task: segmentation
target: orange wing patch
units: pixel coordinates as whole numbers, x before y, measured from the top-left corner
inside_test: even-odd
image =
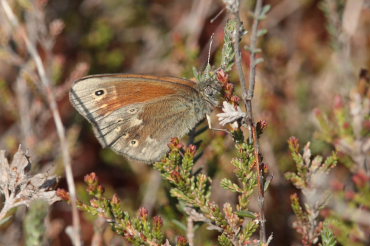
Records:
[[[96,104],[99,109],[98,112],[99,115],[105,115],[110,113],[118,109],[131,104],[140,103],[157,99],[170,95],[175,94],[177,90],[176,86],[170,86],[166,84],[145,82],[129,82],[123,83],[118,81],[116,82],[111,82],[111,83],[107,91],[107,96],[104,100],[96,101]]]

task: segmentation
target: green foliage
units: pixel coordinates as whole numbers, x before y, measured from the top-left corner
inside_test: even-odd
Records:
[[[218,240],[221,246],[232,246],[233,244],[231,240],[223,233],[224,234],[221,234],[218,238]]]
[[[285,176],[296,188],[301,190],[304,196],[305,200],[304,206],[301,206],[299,198],[296,193],[290,196],[292,210],[296,216],[293,226],[301,236],[302,245],[316,245],[319,241],[320,235],[322,235],[323,223],[318,216],[320,212],[325,206],[329,195],[324,191],[320,185],[320,180],[324,179],[328,176],[328,171],[336,165],[337,159],[335,152],[324,161],[323,162],[323,157],[319,156],[312,157],[309,143],[304,147],[303,154],[300,153],[300,148],[298,139],[294,137],[291,137],[288,142],[292,158],[296,164],[297,170],[296,172],[288,172]]]
[[[254,146],[244,143],[240,144],[236,144],[237,153],[237,157],[233,159],[231,163],[234,167],[234,171],[235,175],[238,179],[240,185],[233,183],[228,179],[223,179],[220,184],[226,189],[239,193],[238,199],[238,203],[237,207],[239,211],[243,210],[246,211],[248,207],[249,200],[251,196],[254,192],[254,190],[258,182],[257,179],[257,174],[255,171],[255,159],[253,147]]]
[[[333,218],[328,220],[330,223],[330,227],[335,233],[335,237],[341,245],[362,246],[367,244],[365,244],[360,241],[364,240],[364,235],[361,230],[359,225],[355,223],[347,222],[339,218],[335,218],[334,220]]]
[[[370,138],[370,130],[368,126],[370,114],[369,99],[368,95],[369,83],[368,73],[364,69],[361,73],[357,90],[354,90],[346,101],[341,97],[337,96],[330,114],[323,113],[317,109],[315,113],[319,128],[317,137],[333,146],[338,154],[337,156],[334,151],[324,162],[322,156],[311,157],[311,152],[308,144],[304,147],[303,154],[300,154],[298,140],[293,137],[288,141],[292,157],[297,167],[297,171],[287,173],[286,178],[292,182],[297,188],[301,189],[306,202],[303,207],[299,203],[297,194],[291,197],[292,208],[297,217],[294,227],[302,236],[302,242],[307,244],[318,243],[308,232],[313,230],[321,233],[322,245],[336,245],[337,241],[344,245],[368,245],[368,240],[366,236],[366,226],[362,225],[355,214],[367,213],[370,206],[370,177],[367,171],[368,148],[366,144]],[[330,196],[325,195],[327,191],[315,184],[315,177],[319,173],[324,174],[320,179],[325,180],[330,169],[338,163],[347,166],[352,180],[344,184],[335,180],[326,214],[327,218],[322,230],[318,216]],[[316,205],[310,201],[310,196],[316,198]],[[322,194],[313,196],[311,194]],[[328,226],[330,220],[330,230]]]
[[[79,209],[80,209],[92,215],[104,218],[109,224],[114,232],[124,237],[128,241],[134,245],[162,245],[166,239],[164,233],[162,232],[163,220],[158,216],[149,219],[148,211],[144,208],[140,208],[137,216],[130,216],[128,212],[124,211],[121,206],[119,198],[115,194],[110,200],[104,196],[105,189],[99,183],[98,179],[94,173],[89,174],[85,176],[85,182],[87,185],[87,190],[92,199],[87,204],[80,201],[77,202]],[[69,194],[63,190],[58,190],[58,195],[66,201],[70,201]]]
[[[339,162],[348,168],[351,179],[348,184],[344,184],[337,182],[334,187],[336,204],[341,204],[341,209],[333,209],[330,213],[331,223],[331,227],[338,241],[344,245],[367,245],[369,241],[366,237],[366,228],[360,222],[356,220],[354,214],[367,213],[370,206],[370,176],[368,172],[368,148],[366,144],[370,139],[370,129],[368,125],[370,117],[369,83],[368,72],[364,69],[360,74],[359,83],[347,99],[337,96],[335,99],[331,113],[324,113],[316,109],[316,118],[319,125],[318,137],[333,146],[339,154]]]
[[[323,229],[321,233],[322,245],[323,246],[333,246],[337,245],[337,241],[334,234],[330,229],[329,227],[329,223],[324,223]]]
[[[29,210],[24,221],[25,236],[26,240],[25,245],[30,246],[36,246],[43,245],[44,238],[44,234],[46,229],[45,224],[45,219],[48,213],[48,207],[49,207],[47,202],[42,200],[38,200],[31,203]]]
[[[196,151],[195,147],[191,145],[185,148],[180,144],[178,139],[174,138],[171,142],[169,155],[160,162],[155,163],[154,168],[161,172],[162,176],[173,186],[170,191],[171,195],[179,200],[180,203],[188,209],[184,209],[194,221],[200,221],[209,224],[209,228],[216,229],[222,233],[218,238],[220,245],[234,245],[232,240],[237,240],[241,242],[247,242],[253,234],[258,228],[258,223],[256,220],[256,214],[248,210],[247,206],[250,198],[253,193],[257,183],[257,178],[254,166],[254,161],[253,146],[246,144],[237,144],[238,156],[233,159],[232,163],[235,168],[235,173],[240,184],[233,183],[230,179],[225,179],[221,181],[221,186],[229,190],[239,193],[237,209],[236,212],[228,202],[224,204],[222,211],[218,205],[210,200],[210,189],[211,179],[203,173],[193,174],[192,169],[194,165],[194,158]]]
[[[234,60],[235,56],[235,52],[233,44],[233,32],[235,31],[236,27],[236,21],[234,20],[229,19],[226,24],[224,31],[225,32],[223,49],[222,50],[222,54],[221,67],[226,73],[230,72],[235,62]]]
[[[212,221],[211,223],[221,228],[226,226],[227,223],[219,208],[215,203],[210,201],[210,186],[211,179],[204,174],[192,175],[192,168],[194,165],[194,157],[196,149],[195,146],[191,145],[187,147],[183,156],[182,157],[183,146],[180,144],[178,139],[172,139],[170,146],[171,150],[167,157],[163,160],[154,164],[154,168],[158,170],[166,180],[170,182],[175,187],[170,190],[171,195],[188,206],[198,209],[209,219]]]
[[[224,37],[224,42],[222,50],[222,56],[221,63],[219,67],[213,70],[211,69],[211,65],[207,64],[206,68],[202,72],[198,72],[194,66],[193,69],[193,74],[197,81],[218,80],[221,82],[225,82],[227,79],[223,80],[220,77],[220,71],[223,76],[227,76],[227,73],[229,73],[234,65],[235,61],[235,53],[233,39],[233,33],[236,27],[236,20],[228,19],[224,29],[225,36]]]
[[[297,172],[289,172],[285,174],[285,177],[295,185],[299,189],[308,188],[311,182],[312,176],[318,173],[326,173],[332,168],[336,166],[337,162],[337,157],[335,152],[330,156],[323,162],[323,157],[318,155],[311,159],[310,143],[307,143],[302,154],[300,152],[298,139],[294,137],[291,137],[288,142],[291,155],[295,163],[297,168]]]
[[[92,32],[86,37],[86,41],[88,46],[93,47],[100,49],[106,48],[109,44],[109,43],[113,38],[114,37],[114,33],[108,22],[105,20],[97,20],[93,25]]]
[[[364,169],[362,161],[364,153],[360,153],[357,151],[363,147],[361,147],[370,137],[370,128],[367,126],[370,119],[369,99],[358,93],[352,93],[349,102],[345,102],[341,97],[337,96],[335,100],[332,113],[328,114],[323,113],[319,110],[317,110],[315,115],[319,126],[319,131],[316,133],[318,138],[334,146],[336,150],[346,155],[340,158],[345,165],[354,171],[361,169]]]

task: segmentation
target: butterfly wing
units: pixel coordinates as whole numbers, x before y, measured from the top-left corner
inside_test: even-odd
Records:
[[[110,147],[115,151],[131,158],[149,162],[158,161],[168,149],[167,144],[172,137],[182,137],[200,120],[204,117],[204,110],[199,106],[200,94],[194,89],[195,83],[191,81],[170,77],[163,77],[136,75],[98,75],[84,78],[76,82],[70,93],[70,99],[73,105],[94,127],[94,133],[103,147]]]

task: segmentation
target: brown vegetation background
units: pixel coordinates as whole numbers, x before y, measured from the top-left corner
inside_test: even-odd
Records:
[[[72,107],[68,98],[68,91],[74,80],[88,74],[115,73],[141,73],[192,78],[192,67],[204,69],[208,58],[210,38],[214,34],[211,50],[211,64],[219,62],[224,32],[223,28],[227,17],[225,12],[214,18],[224,7],[222,1],[212,0],[190,1],[168,0],[42,0],[29,2],[25,1],[9,1],[22,24],[37,47],[54,87],[54,93],[66,131],[72,157],[72,165],[78,196],[82,199],[87,196],[82,184],[84,175],[94,170],[109,194],[116,192],[122,200],[126,210],[133,212],[143,205],[154,214],[165,215],[165,227],[169,236],[184,233],[175,221],[183,219],[175,206],[176,202],[168,195],[168,184],[161,182],[156,171],[146,164],[127,160],[108,149],[102,149],[92,132],[91,127]],[[273,232],[274,237],[272,245],[298,245],[299,240],[292,227],[292,215],[289,196],[294,192],[293,186],[286,181],[283,174],[294,167],[288,151],[287,139],[294,134],[303,143],[310,140],[313,153],[329,154],[332,150],[331,146],[315,138],[314,108],[319,108],[324,111],[333,107],[335,95],[347,96],[357,82],[358,73],[361,68],[370,68],[370,2],[364,1],[361,11],[344,9],[346,1],[290,0],[265,0],[272,8],[266,19],[260,25],[269,31],[259,42],[264,62],[258,65],[254,111],[256,120],[267,120],[268,127],[261,140],[261,150],[274,178],[266,197],[267,233]],[[18,33],[8,25],[5,15],[0,11],[0,147],[12,155],[21,143],[28,150],[36,171],[52,165],[61,177],[59,187],[67,188],[65,180],[59,141],[44,92],[40,86],[34,65]],[[221,133],[208,130],[202,135],[204,154],[197,165],[204,168],[213,178],[213,199],[221,204],[226,201],[235,202],[235,196],[218,187],[220,179],[232,175],[232,169],[229,162],[232,157],[233,142]],[[71,245],[65,229],[71,222],[70,206],[63,202],[58,202],[51,207],[47,223],[47,239],[50,245]],[[11,223],[0,227],[0,245],[24,245],[21,222],[26,209],[18,209]],[[81,213],[83,239],[88,246],[94,233],[94,224],[99,223],[96,219]],[[251,1],[242,1],[241,15],[246,29],[250,30]],[[107,229],[103,236],[110,245],[122,245],[122,240]],[[215,238],[215,234],[202,227],[197,232],[196,245],[202,245],[202,237]],[[243,50],[244,66],[248,69],[248,52]],[[338,180],[345,183],[344,176],[339,173]],[[248,33],[241,43],[248,44]]]

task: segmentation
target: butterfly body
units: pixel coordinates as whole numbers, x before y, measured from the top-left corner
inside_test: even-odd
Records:
[[[129,157],[147,162],[158,161],[168,150],[167,144],[172,137],[182,137],[209,113],[210,113],[217,103],[216,95],[219,91],[219,87],[206,86],[192,81],[173,77],[162,77],[146,75],[124,74],[109,74],[88,76],[76,81],[70,92],[70,100],[79,113],[85,117],[93,126],[95,135],[103,147],[109,147],[118,153]],[[205,87],[212,96],[208,98],[204,93]]]

